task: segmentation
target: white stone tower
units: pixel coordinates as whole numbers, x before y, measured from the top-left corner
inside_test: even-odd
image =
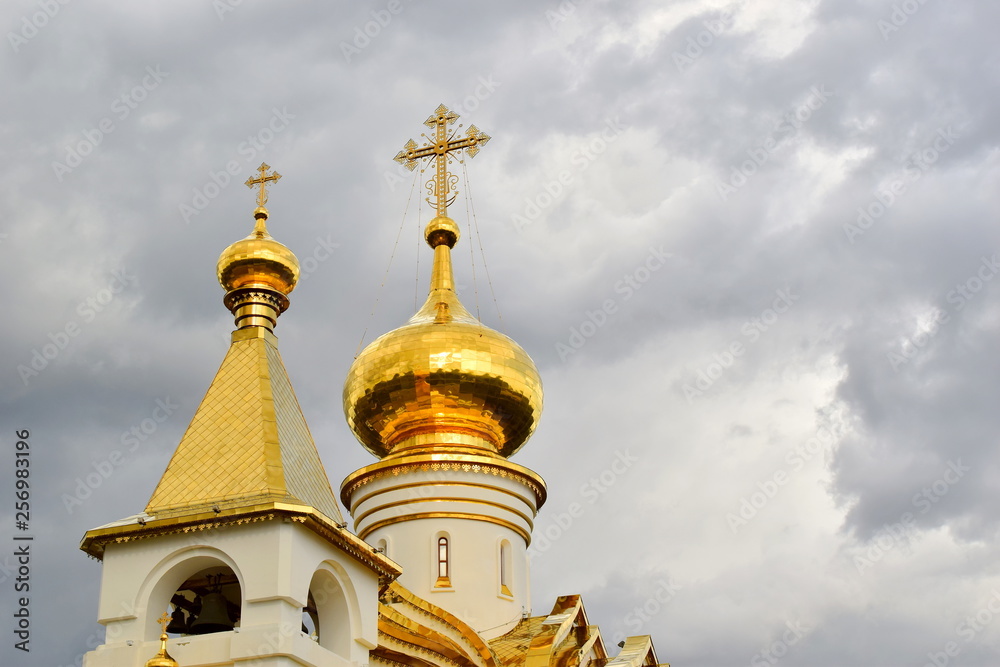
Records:
[[[106,628],[106,643],[85,655],[84,667],[141,667],[145,664],[196,666],[250,664],[266,667],[364,664],[378,641],[378,590],[399,575],[398,567],[345,529],[333,493],[280,357],[273,329],[299,277],[296,257],[267,233],[266,185],[280,177],[261,164],[259,177],[246,183],[260,188],[254,232],[221,253],[217,275],[226,292],[225,303],[237,319],[230,349],[143,513],[86,532],[80,548],[103,563],[99,620]],[[167,629],[173,636],[161,648],[159,618],[165,613],[173,617]]]

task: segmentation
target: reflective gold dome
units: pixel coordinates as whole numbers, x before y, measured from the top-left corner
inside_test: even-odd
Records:
[[[160,637],[161,646],[159,652],[152,658],[146,661],[145,667],[178,667],[178,663],[167,653],[166,643],[168,639],[166,632],[163,632]]]
[[[344,407],[349,425],[366,449],[379,457],[427,452],[457,452],[492,453],[507,457],[517,451],[533,432],[541,413],[543,397],[540,377],[532,360],[518,344],[506,336],[481,324],[462,305],[455,294],[449,253],[459,234],[452,219],[439,217],[430,222],[425,235],[435,252],[430,294],[422,308],[403,326],[376,339],[357,357],[349,371],[344,390]]]
[[[217,275],[220,283],[227,292],[248,287],[266,287],[286,295],[293,291],[300,275],[300,268],[297,258],[288,248],[270,236],[266,229],[267,210],[260,206],[255,212],[256,222],[254,230],[248,237],[234,243],[224,250],[219,259],[217,266]]]

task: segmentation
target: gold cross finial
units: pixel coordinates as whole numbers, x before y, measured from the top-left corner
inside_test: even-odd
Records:
[[[437,216],[447,216],[447,208],[454,200],[457,195],[452,193],[458,177],[447,172],[447,165],[451,152],[465,150],[469,157],[474,157],[490,138],[473,124],[462,138],[454,138],[457,130],[448,135],[448,127],[460,117],[442,104],[423,124],[435,131],[433,137],[423,134],[429,143],[419,147],[411,138],[393,159],[412,171],[419,160],[428,156],[436,161],[436,173],[434,178],[428,181],[427,188],[434,200],[428,197],[427,202],[437,207]]]
[[[251,189],[259,185],[259,190],[257,198],[258,207],[263,207],[268,199],[266,187],[269,183],[277,182],[281,177],[280,173],[274,172],[268,176],[267,171],[272,168],[263,161],[257,170],[260,174],[257,178],[251,177],[244,183]]]
[[[166,628],[172,618],[165,612],[156,620],[161,627],[163,633],[166,633]]]

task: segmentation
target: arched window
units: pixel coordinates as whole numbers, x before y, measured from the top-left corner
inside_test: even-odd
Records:
[[[511,570],[512,566],[511,547],[510,543],[505,540],[500,543],[499,562],[500,588],[501,594],[508,596],[513,596],[510,586],[511,584]]]
[[[451,583],[450,578],[451,574],[450,545],[448,537],[442,536],[437,539],[437,579],[434,587],[451,587]]]

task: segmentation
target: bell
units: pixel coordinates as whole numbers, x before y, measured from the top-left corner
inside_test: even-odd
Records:
[[[221,592],[216,591],[206,594],[201,600],[201,610],[196,619],[190,624],[189,633],[195,635],[229,631],[234,630],[234,623],[229,616],[226,599]]]
[[[176,634],[186,634],[189,632],[186,618],[184,611],[179,607],[175,607],[174,611],[172,612],[170,622],[165,630],[167,633]]]

